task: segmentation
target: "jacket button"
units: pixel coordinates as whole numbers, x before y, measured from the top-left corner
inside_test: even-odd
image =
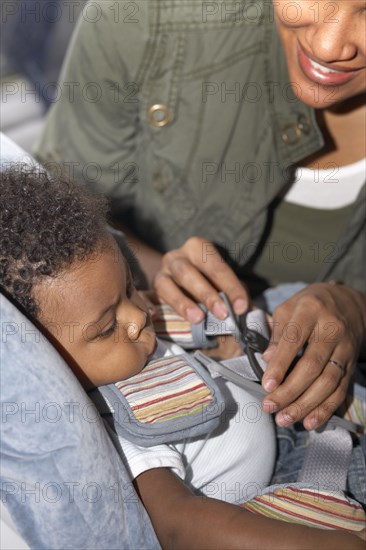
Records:
[[[147,119],[152,126],[157,127],[163,127],[167,125],[170,121],[170,112],[168,106],[164,104],[155,104],[148,108],[147,115]]]
[[[288,145],[294,145],[300,142],[301,138],[303,134],[307,135],[310,133],[312,126],[311,122],[305,115],[301,114],[297,116],[297,124],[291,124],[287,125],[282,129],[281,133],[281,137],[284,143]]]
[[[304,115],[299,115],[298,118],[298,122],[297,126],[300,131],[304,134],[307,135],[310,133],[312,124],[311,125],[311,121]]]
[[[169,184],[168,179],[167,177],[162,175],[163,174],[155,173],[152,180],[152,185],[153,189],[159,193],[163,193],[167,188]]]
[[[294,145],[299,143],[301,139],[302,131],[298,124],[289,124],[284,127],[281,132],[281,137],[283,141],[286,145]]]

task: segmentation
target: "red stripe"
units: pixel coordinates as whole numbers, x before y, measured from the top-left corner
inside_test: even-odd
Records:
[[[183,379],[186,378],[192,374],[191,372],[184,372],[178,375],[177,375],[173,378],[169,378],[168,380],[162,381],[158,381],[149,385],[145,385],[142,387],[131,387],[128,391],[128,388],[122,393],[127,397],[139,392],[142,392],[162,386],[160,387],[162,387]],[[154,379],[155,377],[151,378]]]
[[[154,384],[155,386],[160,384],[165,385],[171,381],[175,381],[177,379],[183,378],[189,375],[192,375],[192,371],[188,371],[186,370],[180,373],[179,374],[179,370],[182,371],[182,369],[175,369],[168,373],[165,372],[159,375],[153,375],[149,377],[144,378],[144,380],[138,380],[134,382],[124,386],[127,391],[130,386],[133,391],[137,388],[134,387],[143,383],[144,383],[168,376],[168,375],[172,377],[167,380],[163,381],[165,380],[158,381]],[[150,385],[146,387],[151,387]]]
[[[334,529],[334,524],[327,523],[322,521],[311,518],[307,518],[307,517],[288,510],[284,510],[280,507],[276,505],[272,503],[271,502],[270,507],[287,514],[300,519],[303,519],[310,523],[314,523],[325,526],[330,527]],[[255,501],[256,500],[263,503],[268,505],[269,504],[265,502],[260,500],[260,497],[256,497]],[[347,530],[348,529],[338,526],[336,527],[339,529]]]
[[[166,400],[178,397],[182,395],[188,394],[200,388],[206,386],[202,383],[198,384],[198,385],[188,389],[183,390],[183,391],[167,395],[164,396],[145,403],[141,405],[137,405],[133,406],[131,404],[131,409],[134,410],[138,410],[148,406],[162,402]]]
[[[344,500],[333,496],[320,493],[317,494],[319,494],[319,498],[323,498],[332,502],[338,503],[345,504],[352,507],[356,509],[360,509],[361,507],[347,501],[346,504]],[[311,496],[314,496],[314,492],[307,489],[300,489],[301,493],[307,494]],[[289,486],[288,489],[297,493],[297,495],[300,491],[296,488]]]
[[[141,383],[142,381],[146,381],[151,379],[157,376],[161,376],[161,374],[155,372],[160,369],[166,369],[163,371],[163,375],[170,374],[176,370],[180,370],[183,368],[187,369],[187,365],[182,362],[178,362],[167,368],[167,364],[162,364],[156,365],[152,368],[147,367],[140,373],[134,377],[131,378],[126,381],[122,381],[117,384],[119,388],[127,387],[134,384]],[[190,368],[190,372],[194,372],[192,368]],[[141,380],[137,379],[141,377]]]
[[[286,497],[282,495],[276,495],[277,498],[282,499],[286,499],[289,501],[299,503],[303,506],[305,506],[316,511],[320,510],[335,516],[346,519],[350,519],[351,515],[345,515],[335,511],[332,511],[328,512],[319,506],[314,505],[307,502],[306,503],[302,503],[299,499],[295,499],[291,497]],[[360,519],[354,518],[354,521],[365,521],[364,519],[358,518]],[[344,501],[342,501],[342,504],[345,505]]]

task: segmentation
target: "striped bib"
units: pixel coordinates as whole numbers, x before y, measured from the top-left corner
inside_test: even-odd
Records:
[[[90,393],[100,412],[109,420],[117,434],[141,446],[148,446],[171,442],[208,433],[218,426],[221,414],[225,407],[224,400],[216,383],[199,363],[192,357],[186,354],[154,359],[138,374],[126,380],[97,388]]]

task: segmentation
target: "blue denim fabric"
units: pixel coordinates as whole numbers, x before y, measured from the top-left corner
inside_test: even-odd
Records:
[[[302,282],[295,282],[293,283],[287,283],[281,284],[275,287],[266,289],[261,295],[254,300],[255,304],[259,307],[272,314],[276,308],[282,303],[288,299],[296,293],[300,291],[308,285]]]
[[[347,489],[349,494],[366,508],[366,434],[364,434],[356,443],[353,449],[351,463],[348,474],[347,485]]]
[[[366,434],[363,434],[360,438],[356,439],[353,450],[352,459],[348,475],[348,490],[351,496],[363,504],[366,510]],[[359,363],[356,367],[354,375],[354,380],[356,383],[354,387],[354,393],[356,397],[366,402],[366,363]]]
[[[276,426],[277,448],[277,457],[275,470],[270,484],[280,484],[293,483],[297,481],[304,462],[305,451],[308,440],[308,432],[303,428],[301,424],[297,424],[285,428]]]

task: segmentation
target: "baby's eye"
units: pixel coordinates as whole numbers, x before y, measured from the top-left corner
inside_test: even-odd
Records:
[[[115,331],[117,327],[117,319],[114,319],[113,324],[105,330],[103,332],[99,333],[98,338],[106,338],[112,335]]]

